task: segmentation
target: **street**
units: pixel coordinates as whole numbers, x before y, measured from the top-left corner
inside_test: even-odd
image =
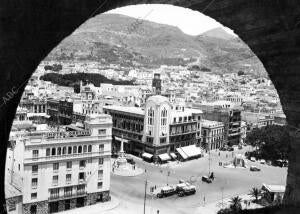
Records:
[[[146,169],[146,173],[135,177],[123,177],[115,175],[111,175],[111,194],[120,200],[120,205],[115,209],[105,212],[108,214],[143,213],[143,208],[145,181],[147,178],[147,190],[146,213],[156,213],[156,210],[160,210],[160,213],[184,214],[193,213],[201,207],[205,210],[205,206],[216,202],[222,200],[222,194],[224,199],[239,195],[247,195],[252,187],[261,187],[262,183],[273,184],[280,184],[285,185],[287,168],[275,167],[247,161],[247,168],[224,168],[219,165],[219,161],[229,162],[233,159],[232,152],[221,151],[219,156],[217,151],[212,151],[210,156],[211,160],[210,168],[214,173],[215,179],[212,183],[208,184],[201,181],[202,175],[208,175],[209,165],[208,155],[202,158],[185,162],[173,162],[164,166],[154,166],[154,164],[147,163],[137,158],[134,159],[139,167]],[[180,198],[176,195],[164,198],[151,198],[149,191],[151,186],[159,186],[170,185],[177,184],[180,179],[191,182],[197,189],[197,194]],[[249,170],[250,164],[258,167],[262,170],[258,172],[252,172]],[[234,154],[242,153],[246,150],[236,150]],[[170,171],[170,176],[168,177],[168,171]]]

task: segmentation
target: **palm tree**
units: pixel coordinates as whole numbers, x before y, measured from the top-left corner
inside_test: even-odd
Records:
[[[242,203],[242,198],[241,198],[238,196],[231,198],[230,203],[230,209],[235,212],[237,212],[241,210],[242,208],[241,201]]]
[[[255,198],[254,202],[257,202],[258,200],[258,198],[261,194],[261,192],[258,188],[254,187],[250,190],[250,191],[249,195],[253,197],[254,198]]]

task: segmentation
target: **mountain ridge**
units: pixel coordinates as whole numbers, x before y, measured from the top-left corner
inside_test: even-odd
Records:
[[[56,60],[63,60],[98,61],[103,65],[114,64],[126,67],[133,67],[156,68],[162,65],[177,65],[188,66],[192,64],[200,64],[211,69],[214,72],[219,73],[236,72],[247,69],[252,73],[256,75],[264,75],[265,71],[261,63],[249,48],[239,38],[232,36],[231,40],[227,34],[222,38],[222,31],[227,32],[219,29],[213,29],[197,36],[188,35],[183,32],[177,27],[148,21],[117,14],[103,14],[89,20],[81,26],[68,37],[50,53],[47,59]],[[210,35],[213,31],[218,31],[218,35],[214,37]],[[241,63],[247,59],[247,67]],[[250,70],[248,64],[251,63]]]

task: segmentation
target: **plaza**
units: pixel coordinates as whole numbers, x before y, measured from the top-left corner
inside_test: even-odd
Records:
[[[213,182],[209,184],[201,181],[202,175],[208,175],[208,169],[209,157],[207,154],[202,158],[185,162],[173,162],[159,166],[145,162],[138,158],[134,157],[137,166],[146,169],[146,173],[133,177],[125,177],[111,174],[111,195],[119,199],[119,205],[114,208],[100,212],[106,214],[124,214],[128,213],[133,214],[143,213],[144,193],[146,178],[147,181],[146,214],[156,214],[158,209],[161,213],[168,214],[213,213],[222,208],[222,201],[224,201],[224,207],[228,206],[228,199],[237,195],[241,197],[250,199],[249,192],[251,188],[255,187],[260,188],[263,183],[272,184],[280,184],[284,185],[286,181],[287,168],[276,167],[248,161],[247,168],[225,168],[218,165],[219,161],[228,162],[233,160],[232,152],[221,151],[219,157],[219,151],[212,151],[210,156],[211,160],[211,171],[215,173],[215,178]],[[180,180],[184,180],[189,182],[196,186],[196,194],[184,197],[179,197],[175,195],[163,198],[157,198],[150,195],[150,187],[157,186],[157,187],[177,184]],[[249,169],[250,164],[258,167],[262,170],[258,172],[251,172]],[[245,149],[234,151],[234,155],[245,152]],[[89,207],[85,207],[86,213],[89,214]],[[170,170],[170,176],[167,175]]]

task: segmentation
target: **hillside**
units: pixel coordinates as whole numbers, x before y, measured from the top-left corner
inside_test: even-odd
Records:
[[[192,36],[185,34],[177,27],[136,19],[122,15],[112,14],[103,14],[90,20],[84,24],[50,53],[47,59],[56,60],[76,60],[99,61],[104,65],[115,64],[127,67],[140,67],[153,68],[162,65],[181,65],[186,66],[192,64],[202,65],[209,68],[214,72],[220,73],[229,72],[237,72],[240,70],[249,70],[253,69],[252,73],[256,73],[265,75],[266,73],[261,63],[248,47],[239,39],[232,36],[221,29],[214,29],[197,36]]]

